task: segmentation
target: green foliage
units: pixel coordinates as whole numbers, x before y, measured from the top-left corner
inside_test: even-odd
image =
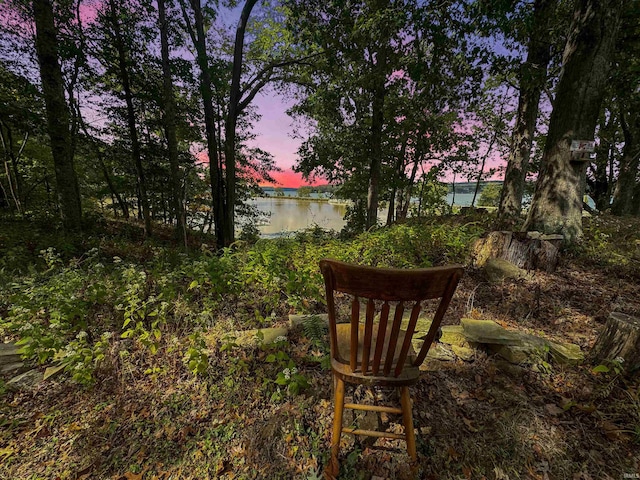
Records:
[[[189,370],[195,375],[202,375],[206,373],[209,365],[209,360],[208,356],[205,352],[206,346],[205,340],[200,332],[196,331],[188,337],[191,344],[184,356],[184,362]]]
[[[312,187],[307,186],[303,186],[298,188],[297,192],[297,196],[301,198],[307,198],[311,196],[312,191]]]
[[[488,183],[482,190],[480,197],[478,201],[478,206],[482,206],[497,207],[499,204],[502,186],[496,183]]]
[[[219,317],[233,317],[238,328],[263,327],[291,310],[313,313],[324,310],[324,287],[318,264],[325,257],[369,265],[393,267],[421,267],[451,262],[464,262],[469,245],[483,230],[475,223],[460,226],[415,221],[363,233],[349,241],[341,240],[333,233],[314,228],[293,237],[259,241],[253,245],[241,242],[214,255],[205,247],[189,255],[149,244],[142,247],[128,240],[118,239],[76,257],[53,248],[45,248],[37,258],[24,253],[26,262],[32,265],[31,272],[20,276],[15,270],[0,288],[0,328],[3,334],[18,341],[25,357],[43,364],[52,361],[60,362],[75,381],[89,385],[111,347],[125,356],[139,348],[155,353],[161,348],[176,348],[167,344],[167,330],[179,326],[193,332],[181,356],[191,373],[202,375],[208,372],[209,359],[200,330],[213,326]],[[282,353],[272,352],[277,368],[272,381],[283,393],[294,393],[306,387],[286,349],[282,348]],[[303,330],[320,356],[312,359],[326,365],[326,327],[320,320],[312,318],[304,323]],[[228,368],[242,376],[249,367],[247,360],[233,355],[237,345],[229,335],[222,343],[220,350],[229,356]],[[235,383],[231,374],[228,382]]]
[[[260,231],[254,223],[245,223],[242,227],[241,232],[237,239],[247,242],[251,244],[255,244],[260,238]]]
[[[447,201],[448,186],[437,179],[439,173],[439,169],[431,169],[422,179],[419,188],[419,194],[418,203],[411,205],[410,209],[414,217],[437,215],[451,213],[451,207]]]
[[[100,337],[93,345],[89,342],[88,335],[85,331],[81,331],[57,356],[61,356],[61,364],[65,366],[65,371],[71,374],[73,380],[83,385],[90,385],[95,382],[94,371],[101,363],[105,359],[105,355],[110,345],[112,334],[111,332],[104,332]]]
[[[321,344],[326,344],[325,340],[328,333],[328,328],[325,322],[318,316],[310,316],[304,320],[302,324],[303,328],[304,335],[315,345]]]

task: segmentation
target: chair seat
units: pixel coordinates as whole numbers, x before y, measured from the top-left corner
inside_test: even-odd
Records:
[[[397,363],[406,334],[405,330],[400,330],[394,353],[391,375],[383,375],[382,365],[377,375],[373,375],[371,370],[378,336],[378,324],[373,325],[371,350],[369,354],[369,370],[365,375],[361,371],[353,372],[350,367],[349,360],[351,352],[351,325],[346,323],[336,325],[338,351],[341,356],[340,360],[332,358],[332,370],[344,380],[351,383],[364,384],[372,384],[392,386],[398,386],[415,384],[419,377],[419,368],[412,365],[416,358],[416,354],[411,344],[400,376],[394,377],[393,372]],[[362,361],[363,343],[365,335],[365,325],[359,325],[357,363],[359,369]],[[383,344],[382,359],[386,359],[389,348],[390,338],[387,331]]]

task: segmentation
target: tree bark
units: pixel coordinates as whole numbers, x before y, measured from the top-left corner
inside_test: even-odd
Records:
[[[370,147],[369,181],[367,203],[366,228],[369,229],[377,224],[377,216],[379,200],[379,188],[382,160],[382,139],[384,119],[384,107],[386,91],[385,82],[386,82],[387,56],[386,48],[382,48],[378,53],[377,62],[375,66],[376,72],[375,86],[373,91],[372,114],[371,126]]]
[[[74,165],[69,127],[69,113],[64,94],[64,84],[58,56],[58,42],[52,3],[48,0],[33,0],[33,9],[36,32],[36,49],[40,70],[40,75],[45,102],[47,121],[47,127],[54,164],[58,202],[64,228],[70,231],[76,231],[81,230],[82,213],[78,183]]]
[[[520,215],[526,176],[530,158],[533,137],[535,132],[540,97],[547,75],[547,68],[550,58],[549,23],[556,4],[556,0],[535,0],[532,22],[533,27],[528,42],[528,50],[526,62],[522,65],[519,76],[520,90],[516,120],[512,136],[509,156],[498,211],[499,220],[511,223]]]
[[[498,231],[492,231],[487,236],[477,240],[472,247],[473,266],[482,267],[491,257],[506,260],[520,268],[529,270],[533,269],[551,272],[556,270],[559,260],[559,251],[563,238],[559,235],[540,235],[533,232],[526,233],[522,232]]]
[[[616,185],[613,196],[613,202],[611,208],[613,214],[618,215],[635,214],[633,201],[634,199],[634,193],[637,183],[636,179],[640,165],[640,142],[637,140],[640,135],[640,112],[629,112],[620,111],[620,120],[625,142],[623,149],[623,154],[620,161],[619,172]]]
[[[133,103],[133,96],[131,88],[126,50],[121,30],[121,26],[116,7],[115,0],[109,0],[110,15],[110,19],[112,23],[115,47],[118,55],[118,64],[121,82],[125,99],[127,114],[127,120],[132,152],[132,156],[138,179],[139,197],[139,201],[142,211],[142,217],[144,221],[145,231],[146,236],[152,236],[152,228],[146,181],[144,169],[142,163],[141,152],[136,123],[136,115]]]
[[[591,351],[591,360],[595,363],[600,363],[613,361],[617,359],[622,360],[622,366],[625,371],[631,374],[636,373],[640,368],[640,319],[622,313],[612,312]]]
[[[582,237],[582,205],[583,187],[586,176],[586,162],[575,162],[571,160],[570,146],[572,140],[592,140],[609,71],[610,63],[624,0],[581,0],[577,2],[572,25],[563,56],[563,68],[551,117],[545,149],[532,203],[524,229],[528,231],[539,231],[550,234],[562,234],[566,241],[572,242]]]
[[[171,182],[171,209],[176,221],[176,238],[181,242],[185,237],[186,232],[184,210],[181,200],[181,184],[179,175],[178,146],[176,127],[176,114],[174,88],[171,71],[169,52],[168,25],[166,14],[165,0],[157,0],[161,43],[161,59],[163,75],[164,124],[167,142]]]
[[[612,185],[610,181],[613,158],[614,153],[613,148],[615,142],[614,121],[617,117],[612,112],[607,109],[603,109],[600,116],[599,127],[599,137],[600,141],[596,153],[596,159],[589,167],[593,176],[593,180],[587,180],[591,195],[598,211],[603,212],[610,208]]]
[[[228,246],[234,241],[235,233],[236,175],[236,127],[238,116],[240,112],[239,104],[241,99],[240,83],[243,63],[243,50],[246,27],[252,10],[258,0],[246,0],[236,30],[232,76],[227,118],[225,124],[225,172],[226,200],[224,245]]]
[[[199,86],[203,104],[206,141],[209,160],[210,181],[211,185],[213,218],[216,245],[219,249],[224,247],[224,240],[226,236],[224,220],[225,216],[225,202],[224,185],[219,160],[219,153],[216,135],[216,126],[213,100],[212,81],[206,48],[206,40],[204,26],[204,20],[200,0],[189,0],[194,16],[194,25],[193,27],[181,1],[182,13],[196,52],[196,60],[200,69]]]

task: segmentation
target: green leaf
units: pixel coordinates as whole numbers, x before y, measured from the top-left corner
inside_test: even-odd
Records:
[[[593,368],[592,371],[595,373],[607,373],[611,370],[605,365],[602,365],[602,364]]]
[[[193,280],[189,285],[188,290],[191,290],[199,286],[199,284],[197,280]]]
[[[272,363],[276,361],[276,357],[275,354],[270,354],[266,357],[265,361],[269,363]]]

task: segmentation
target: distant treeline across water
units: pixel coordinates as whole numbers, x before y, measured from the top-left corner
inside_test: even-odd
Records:
[[[306,192],[304,193],[313,198],[324,196],[330,197],[339,186],[327,185],[319,185],[321,186],[301,187]],[[455,184],[447,183],[449,189],[448,193],[452,194],[455,186],[455,194],[474,194],[476,187],[476,182],[456,182]],[[262,190],[266,196],[274,196],[277,190],[288,197],[293,196],[298,196],[298,192],[299,188],[262,186]],[[480,182],[480,188],[479,192],[489,184],[495,184],[502,185],[504,181],[498,180],[484,181]]]

